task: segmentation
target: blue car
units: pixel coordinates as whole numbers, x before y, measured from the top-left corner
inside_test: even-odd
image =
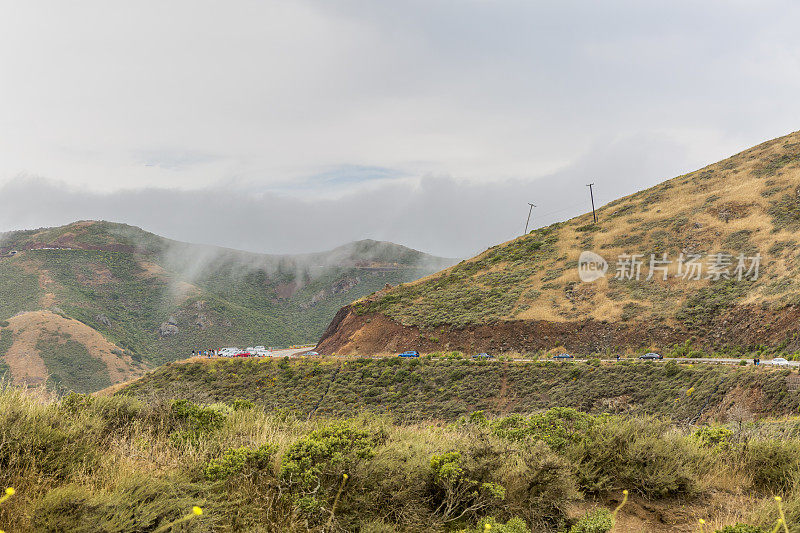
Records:
[[[473,359],[487,359],[494,358],[494,356],[490,354],[486,353],[479,353],[472,356]]]
[[[571,354],[567,353],[561,353],[553,357],[554,360],[565,359],[572,359],[573,357]]]
[[[400,357],[419,357],[420,355],[418,351],[406,351],[399,354],[397,355]]]

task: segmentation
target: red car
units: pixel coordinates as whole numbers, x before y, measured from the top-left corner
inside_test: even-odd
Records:
[[[236,354],[232,357],[249,357],[252,355],[248,352],[241,352]]]

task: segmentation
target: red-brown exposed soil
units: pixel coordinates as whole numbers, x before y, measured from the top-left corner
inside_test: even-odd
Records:
[[[358,315],[347,305],[338,312],[317,345],[317,351],[326,354],[371,354],[416,349],[422,352],[445,350],[458,350],[466,352],[530,352],[562,346],[568,350],[583,353],[606,350],[622,350],[650,347],[664,348],[692,339],[695,345],[716,348],[726,345],[746,347],[760,344],[774,346],[786,341],[786,349],[797,349],[800,345],[800,308],[787,307],[779,311],[766,310],[756,306],[736,307],[714,318],[704,327],[690,328],[680,322],[609,322],[587,319],[576,321],[555,322],[539,320],[525,321],[502,321],[459,328],[437,327],[435,333],[429,330],[421,331],[417,326],[404,326],[382,314]]]

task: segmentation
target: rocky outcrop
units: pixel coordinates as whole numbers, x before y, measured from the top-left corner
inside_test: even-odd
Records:
[[[159,330],[159,335],[162,337],[170,337],[179,334],[179,329],[177,325],[168,323],[169,322],[165,322],[160,325]]]

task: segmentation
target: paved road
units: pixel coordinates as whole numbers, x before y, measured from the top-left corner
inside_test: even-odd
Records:
[[[697,364],[718,364],[739,365],[740,361],[745,360],[751,367],[753,362],[752,358],[748,359],[726,358],[666,358],[659,360],[651,360],[648,362],[659,363],[665,363],[669,361]],[[306,347],[307,348],[294,348],[278,350],[274,350],[271,357],[294,357],[314,349]],[[774,367],[785,367],[796,368],[800,367],[800,361],[789,361],[788,363],[776,364],[771,360],[762,360],[760,364],[765,366]],[[531,362],[544,361],[553,359],[537,359],[518,358],[509,360],[515,362]],[[585,358],[575,358],[564,360],[553,360],[556,362],[585,362],[590,359]],[[619,361],[641,362],[637,357],[623,358]],[[614,358],[608,359],[599,359],[603,362],[612,363],[618,361]],[[332,356],[339,358],[350,359],[350,356]],[[385,356],[371,356],[371,358],[385,358]],[[498,361],[498,359],[494,358],[487,361]]]
[[[273,350],[271,357],[283,357],[288,356],[290,357],[313,350],[313,347],[309,348],[310,347],[304,347],[306,348],[294,349]]]
[[[655,363],[665,363],[669,361],[703,364],[726,364],[739,365],[740,361],[745,360],[749,365],[753,365],[753,359],[721,358],[666,358],[659,360],[648,360]],[[770,366],[800,367],[800,362],[796,361],[790,361],[786,363],[775,363],[771,360],[761,360],[761,365]],[[586,362],[590,359],[584,358],[574,358],[563,360],[555,360],[556,362],[561,361]],[[635,357],[623,358],[619,361],[643,361]],[[513,361],[524,362],[533,362],[536,360],[530,359],[513,359]],[[609,359],[599,359],[603,362],[617,362],[615,358]]]

